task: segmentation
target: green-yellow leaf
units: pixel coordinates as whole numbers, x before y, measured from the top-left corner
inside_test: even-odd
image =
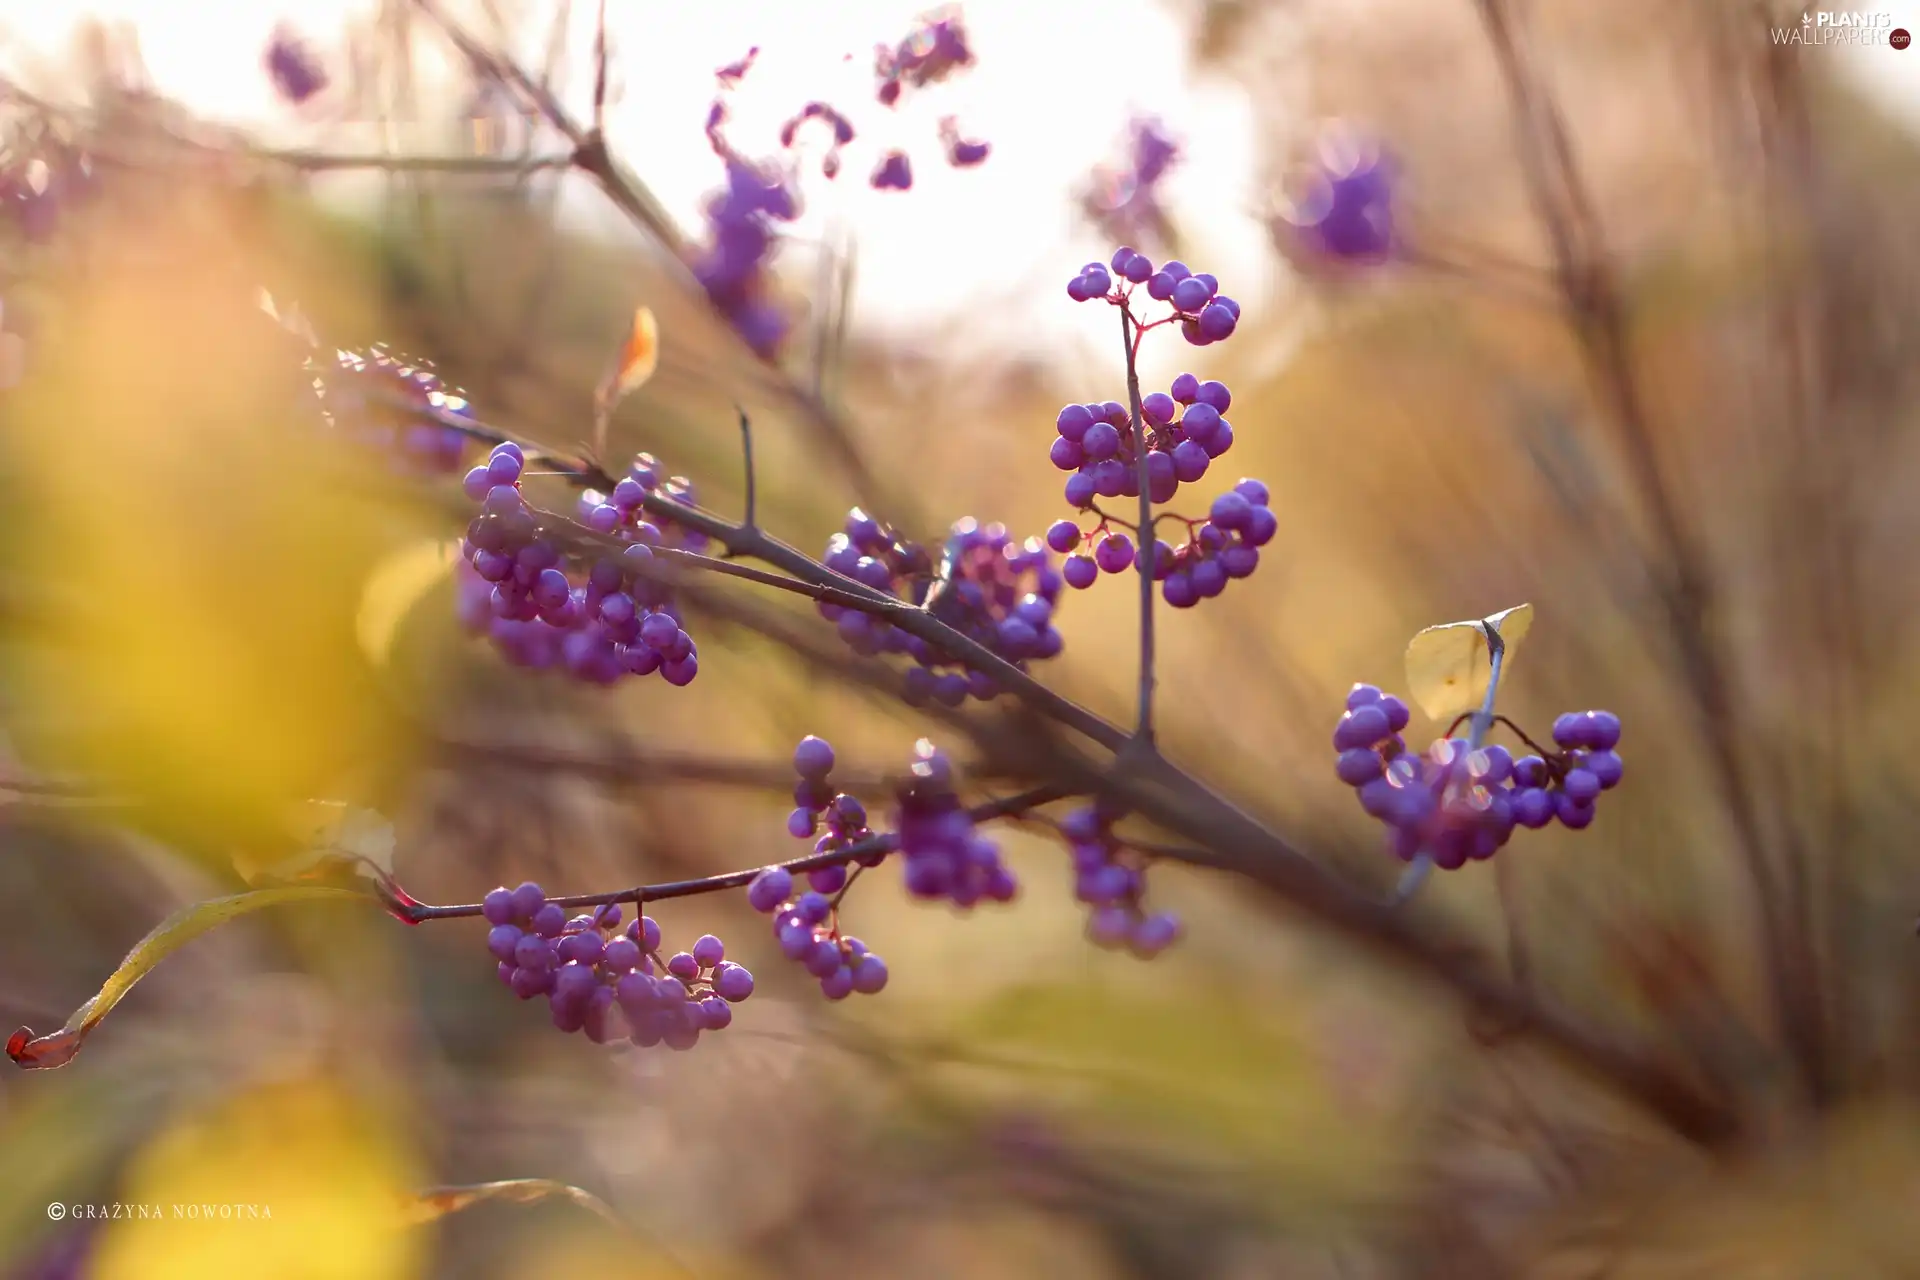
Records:
[[[1503,673],[1510,670],[1513,654],[1529,630],[1533,614],[1531,604],[1522,604],[1478,620],[1460,621],[1427,628],[1414,635],[1405,654],[1409,694],[1430,719],[1443,720],[1478,708],[1485,697],[1491,668],[1485,627],[1498,631],[1504,646]]]
[[[411,545],[382,560],[364,585],[356,620],[356,634],[361,650],[374,665],[383,666],[388,661],[393,641],[408,612],[433,588],[451,574],[459,558],[459,542],[434,540]]]
[[[30,1028],[20,1027],[7,1042],[7,1054],[22,1068],[49,1068],[63,1066],[75,1056],[87,1035],[143,976],[187,942],[233,919],[264,908],[300,902],[372,902],[372,897],[342,889],[304,886],[264,889],[199,903],[172,914],[135,946],[96,995],[83,1004],[60,1031],[35,1038]]]
[[[554,1180],[531,1178],[499,1181],[481,1184],[434,1187],[410,1194],[405,1199],[402,1211],[409,1223],[423,1224],[463,1210],[485,1201],[525,1204],[556,1198],[568,1200],[592,1212],[625,1232],[627,1225],[604,1201],[581,1188]]]

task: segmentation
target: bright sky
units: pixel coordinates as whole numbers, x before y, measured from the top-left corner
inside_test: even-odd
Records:
[[[1137,111],[1161,115],[1186,145],[1186,159],[1170,185],[1170,204],[1194,243],[1189,257],[1247,303],[1257,304],[1273,278],[1263,232],[1249,212],[1263,201],[1253,188],[1252,117],[1231,88],[1196,83],[1185,73],[1182,31],[1162,0],[970,0],[963,9],[978,65],[889,113],[872,101],[872,46],[904,37],[928,0],[725,0],[725,4],[606,0],[625,96],[608,118],[615,148],[685,225],[692,226],[719,170],[701,131],[714,91],[713,70],[760,44],[761,59],[735,98],[731,138],[750,154],[769,154],[779,122],[809,99],[826,99],[849,113],[860,132],[838,184],[812,179],[807,234],[834,220],[852,230],[860,248],[855,322],[950,335],[963,312],[985,342],[998,335],[1082,344],[1105,343],[1105,315],[1067,303],[1063,284],[1081,262],[1107,251],[1074,211],[1072,194],[1093,164],[1120,156],[1127,117]],[[206,115],[250,124],[277,142],[364,150],[368,138],[318,130],[276,102],[260,69],[260,52],[282,16],[332,55],[346,16],[367,12],[365,0],[90,0],[89,12],[135,24],[155,87]],[[25,51],[56,54],[68,45],[77,7],[34,0],[0,0],[0,65],[16,65]],[[1848,58],[1868,85],[1920,126],[1920,51],[1881,48],[1803,51]],[[992,142],[993,154],[978,170],[951,171],[941,158],[936,121],[956,113],[966,134]],[[863,180],[880,150],[897,144],[914,158],[915,185],[909,193],[871,191]],[[575,0],[569,101],[584,107],[594,4]],[[1899,24],[1920,28],[1920,0],[1879,0]],[[597,195],[582,190],[577,212],[588,218]]]
[[[761,58],[734,98],[730,136],[747,154],[770,154],[780,121],[810,99],[829,100],[850,116],[859,132],[838,183],[808,180],[809,217],[795,232],[816,235],[830,221],[851,230],[859,246],[855,322],[949,334],[961,312],[980,318],[983,342],[995,331],[1092,342],[1098,317],[1066,300],[1064,285],[1083,261],[1110,253],[1077,217],[1072,194],[1094,164],[1123,155],[1126,119],[1136,111],[1162,115],[1187,147],[1171,200],[1194,244],[1194,262],[1250,303],[1262,296],[1272,271],[1253,209],[1251,115],[1230,88],[1192,85],[1184,74],[1184,38],[1168,7],[1156,0],[970,0],[963,13],[978,65],[888,111],[873,101],[872,48],[905,37],[927,0],[836,0],[830,4],[795,4],[790,0],[727,0],[723,19],[712,4],[608,0],[609,28],[625,93],[607,123],[616,150],[686,226],[697,225],[701,200],[720,178],[702,131],[715,88],[713,71],[759,44]],[[368,137],[313,128],[276,101],[260,69],[261,49],[282,16],[332,54],[346,15],[367,12],[364,0],[90,0],[93,15],[134,22],[155,88],[205,115],[245,123],[282,144],[365,150]],[[0,0],[0,65],[17,65],[23,52],[55,55],[68,47],[75,9],[31,0]],[[964,134],[991,142],[993,154],[977,169],[956,171],[945,164],[936,121],[957,114]],[[570,102],[579,108],[589,90],[593,3],[576,0]],[[896,145],[915,162],[912,192],[874,192],[864,181],[878,153]],[[599,196],[583,189],[580,212]]]

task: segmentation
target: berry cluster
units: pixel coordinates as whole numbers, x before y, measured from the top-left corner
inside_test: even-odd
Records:
[[[1165,319],[1178,321],[1188,342],[1201,347],[1231,337],[1241,316],[1238,302],[1218,292],[1218,279],[1206,273],[1193,274],[1184,263],[1172,260],[1157,268],[1146,256],[1124,245],[1114,253],[1109,263],[1090,262],[1068,284],[1069,297],[1079,302],[1102,299],[1118,303],[1130,297],[1133,286],[1145,285],[1149,298],[1168,303],[1173,313]]]
[[[801,965],[818,980],[823,995],[835,1001],[854,993],[874,995],[885,987],[889,973],[884,962],[858,939],[840,933],[835,899],[818,890],[807,890],[795,897],[793,875],[782,866],[766,867],[748,886],[748,901],[755,910],[773,917],[774,935],[784,956]]]
[[[1204,478],[1213,460],[1231,450],[1234,438],[1231,423],[1222,415],[1232,401],[1228,387],[1217,381],[1200,382],[1193,374],[1180,374],[1167,393],[1155,392],[1142,397],[1142,416],[1146,427],[1147,473],[1150,497],[1157,504],[1173,500],[1181,485]],[[1068,504],[1080,510],[1090,509],[1098,498],[1139,497],[1139,472],[1129,410],[1117,401],[1063,406],[1056,418],[1057,437],[1048,451],[1052,464],[1069,475],[1063,492]]]
[[[560,665],[579,679],[610,685],[626,675],[659,674],[671,684],[684,687],[698,675],[698,652],[668,591],[648,573],[655,548],[676,537],[684,546],[699,535],[667,521],[666,529],[638,518],[640,497],[657,486],[690,502],[691,494],[677,478],[662,485],[656,461],[642,454],[608,503],[591,493],[592,512],[613,511],[615,520],[591,519],[598,532],[614,534],[628,544],[620,557],[602,556],[579,583],[573,579],[555,542],[544,535],[537,515],[519,490],[526,459],[516,444],[497,445],[485,465],[468,473],[464,489],[481,503],[482,513],[469,524],[463,550],[469,576],[461,596],[462,619],[473,631],[486,631],[510,662],[539,669]]]
[[[1142,238],[1164,243],[1172,239],[1170,222],[1159,197],[1159,187],[1181,152],[1158,120],[1142,117],[1131,120],[1128,159],[1122,166],[1097,166],[1081,197],[1082,208],[1098,230],[1115,240]]]
[[[325,68],[309,46],[290,29],[283,25],[273,31],[263,57],[264,67],[277,93],[286,101],[296,106],[304,104],[327,88],[329,81]]]
[[[935,617],[1023,670],[1030,661],[1051,659],[1061,652],[1064,640],[1053,624],[1053,610],[1064,581],[1043,544],[1033,538],[1017,545],[1004,527],[963,518],[952,527],[938,574],[927,551],[856,507],[849,514],[842,531],[830,538],[823,561],[828,568],[893,597],[921,601]],[[856,652],[869,656],[885,652],[906,653],[917,662],[905,675],[904,697],[912,706],[934,701],[958,707],[970,696],[984,702],[1000,692],[993,680],[882,619],[842,605],[823,603],[818,608]]]
[[[1388,825],[1395,854],[1405,861],[1425,852],[1441,870],[1457,869],[1469,861],[1489,858],[1507,843],[1516,827],[1539,829],[1557,818],[1567,827],[1580,830],[1591,823],[1596,796],[1620,782],[1624,766],[1613,749],[1619,741],[1620,720],[1609,712],[1570,713],[1555,721],[1555,739],[1562,751],[1516,758],[1499,743],[1475,749],[1468,740],[1442,737],[1421,753],[1409,752],[1401,735],[1411,716],[1404,702],[1370,685],[1356,684],[1347,697],[1347,708],[1334,732],[1337,777],[1356,790],[1363,809]]]
[[[1099,498],[1140,498],[1143,467],[1129,407],[1115,401],[1067,405],[1058,413],[1049,458],[1055,467],[1069,473],[1064,492],[1070,506],[1099,518],[1091,530],[1072,520],[1058,520],[1047,530],[1046,545],[1069,557],[1060,571],[1069,586],[1089,588],[1100,575],[1147,569],[1139,541],[1152,536],[1152,571],[1169,606],[1185,608],[1222,593],[1230,581],[1254,573],[1261,548],[1273,538],[1278,528],[1264,483],[1246,478],[1213,501],[1203,521],[1162,513],[1148,531],[1099,509]],[[1141,396],[1139,428],[1145,449],[1144,468],[1148,502],[1159,505],[1175,499],[1182,484],[1202,480],[1214,460],[1231,450],[1235,434],[1225,415],[1233,400],[1226,384],[1183,372],[1166,391]],[[1173,261],[1159,267],[1131,248],[1120,247],[1107,264],[1089,263],[1069,285],[1069,295],[1079,302],[1101,297],[1130,310],[1133,290],[1143,283],[1152,297],[1170,302],[1174,310],[1160,320],[1137,323],[1136,337],[1157,326],[1178,321],[1191,342],[1201,346],[1231,335],[1239,317],[1238,304],[1218,293],[1217,281]],[[1158,521],[1170,517],[1187,526],[1187,539],[1176,547],[1157,537]]]
[[[1182,931],[1178,918],[1170,913],[1145,914],[1142,905],[1145,886],[1144,868],[1129,853],[1113,828],[1122,815],[1097,804],[1070,812],[1060,823],[1060,834],[1068,841],[1075,872],[1076,899],[1089,907],[1088,936],[1098,945],[1108,948],[1126,947],[1142,958],[1151,958],[1177,941]]]
[[[904,863],[904,885],[911,896],[925,900],[945,900],[960,908],[970,908],[981,901],[1010,902],[1017,892],[1016,880],[1001,860],[997,844],[982,834],[954,788],[951,762],[930,741],[923,739],[916,744],[915,760],[896,795],[896,842]]]
[[[446,385],[429,362],[393,353],[377,344],[365,352],[337,349],[330,358],[317,352],[307,358],[305,367],[325,425],[389,456],[397,468],[414,473],[445,474],[457,471],[471,444],[467,434],[434,418],[434,412],[472,419],[472,409],[464,395]]]
[[[776,248],[775,223],[791,223],[800,215],[799,197],[786,175],[739,155],[721,136],[720,127],[726,118],[725,103],[716,100],[711,107],[706,128],[710,144],[726,165],[726,186],[707,201],[708,244],[694,258],[691,268],[713,306],[756,354],[768,359],[777,353],[789,330],[790,319],[771,299],[771,264]]]
[[[875,58],[876,98],[883,105],[891,107],[897,104],[905,88],[920,88],[944,79],[955,71],[972,65],[974,60],[958,10],[950,10],[928,16],[896,46],[876,45]]]
[[[705,934],[688,951],[660,961],[661,930],[653,918],[641,916],[621,930],[621,908],[610,904],[569,919],[561,905],[548,901],[538,885],[528,882],[511,891],[501,886],[488,893],[482,903],[483,917],[493,926],[487,938],[502,981],[524,1000],[546,995],[555,1027],[567,1033],[582,1031],[597,1044],[624,1038],[644,1048],[664,1043],[672,1049],[691,1049],[703,1031],[722,1030],[732,1022],[732,1005],[751,996],[754,984],[749,970],[725,960],[722,940]]]
[[[873,837],[865,808],[855,796],[838,792],[828,783],[834,760],[832,748],[825,740],[811,735],[801,741],[792,758],[799,779],[793,792],[796,807],[788,817],[787,830],[797,839],[813,838],[824,822],[826,829],[815,842],[814,854],[828,854]],[[845,862],[811,869],[807,875],[810,888],[824,894],[838,894],[850,880]],[[862,866],[877,865],[885,853],[878,852],[858,858]]]
[[[983,163],[990,153],[991,145],[987,141],[968,139],[961,136],[956,118],[950,116],[941,118],[939,129],[942,141],[946,148],[950,165],[959,168],[973,167]]]
[[[1161,542],[1156,549],[1154,567],[1166,603],[1173,608],[1185,608],[1222,593],[1231,580],[1249,577],[1259,565],[1259,550],[1277,533],[1277,522],[1268,505],[1269,497],[1266,486],[1258,480],[1243,477],[1234,488],[1214,499],[1205,522],[1187,522],[1189,539],[1175,548]]]
[[[800,128],[812,120],[817,120],[831,131],[832,142],[821,163],[822,175],[830,180],[837,176],[841,164],[840,153],[842,148],[854,139],[855,131],[851,122],[841,113],[827,103],[815,100],[807,103],[799,113],[784,123],[779,134],[782,146],[790,149],[795,145]]]
[[[1307,178],[1305,194],[1275,228],[1283,249],[1338,263],[1373,263],[1391,256],[1395,246],[1391,203],[1393,179],[1390,163],[1372,145],[1356,145],[1346,139],[1323,139],[1322,156]]]
[[[909,190],[912,184],[911,162],[905,152],[893,150],[884,154],[877,163],[870,178],[870,185],[877,190]]]

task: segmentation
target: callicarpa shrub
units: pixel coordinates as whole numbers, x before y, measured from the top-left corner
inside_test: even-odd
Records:
[[[856,934],[857,886],[893,872],[907,897],[962,913],[1013,903],[1021,889],[994,829],[1014,820],[1054,832],[1092,944],[1150,959],[1180,942],[1181,920],[1152,903],[1149,863],[1167,858],[1236,871],[1356,932],[1397,942],[1405,955],[1437,954],[1394,909],[1431,870],[1458,870],[1503,848],[1517,829],[1591,824],[1598,796],[1621,782],[1620,720],[1603,710],[1561,716],[1544,748],[1495,711],[1500,680],[1532,615],[1526,607],[1421,633],[1407,653],[1411,697],[1432,717],[1460,716],[1425,752],[1408,747],[1409,704],[1369,683],[1352,687],[1333,735],[1334,773],[1384,827],[1385,850],[1408,865],[1392,901],[1319,867],[1168,761],[1155,744],[1155,621],[1249,581],[1282,529],[1268,485],[1215,466],[1235,445],[1229,387],[1199,371],[1143,392],[1137,361],[1147,334],[1169,329],[1200,350],[1233,338],[1243,310],[1214,276],[1122,246],[1063,281],[1070,302],[1101,305],[1117,323],[1121,357],[1113,385],[1058,410],[1047,449],[1072,514],[1031,538],[968,514],[952,521],[942,542],[923,543],[879,512],[856,506],[817,559],[776,538],[756,522],[752,425],[740,414],[746,509],[737,521],[701,505],[695,482],[645,452],[615,470],[588,453],[543,446],[492,425],[426,361],[375,349],[290,351],[312,425],[469,504],[455,578],[460,625],[511,664],[600,687],[656,675],[668,687],[728,677],[729,654],[699,652],[696,621],[718,585],[784,591],[813,601],[829,657],[977,746],[999,776],[1020,776],[1027,789],[983,799],[966,762],[926,737],[892,779],[862,795],[835,782],[839,760],[825,736],[807,736],[793,749],[788,837],[807,846],[792,859],[692,879],[585,893],[500,885],[475,904],[431,905],[410,896],[377,858],[327,855],[293,882],[190,909],[156,928],[98,997],[53,1035],[14,1034],[7,1050],[22,1067],[61,1066],[139,974],[209,925],[259,907],[344,895],[377,902],[406,924],[477,919],[501,985],[522,1001],[546,1000],[554,1027],[598,1043],[686,1050],[731,1026],[756,986],[736,947],[714,935],[674,938],[673,899],[736,894],[828,1000],[884,996],[890,969]],[[788,329],[768,274],[782,231],[799,210],[798,168],[750,162],[722,138],[725,105],[716,101],[707,128],[726,183],[707,208],[710,244],[688,262],[692,282],[755,352],[772,359]],[[1131,572],[1136,588],[1138,669],[1131,726],[1122,727],[1055,693],[1035,673],[1068,659],[1059,620],[1073,593]],[[886,107],[974,61],[957,15],[943,15],[877,57],[878,98]],[[782,144],[819,129],[831,140],[826,179],[861,130],[835,107],[815,101],[791,117]],[[644,312],[609,383],[614,399],[643,379],[652,359],[652,317]],[[582,146],[572,161],[644,208],[600,146]],[[1174,155],[1156,129],[1141,135],[1140,184],[1150,188]],[[904,151],[880,155],[875,185],[910,186]],[[1469,1000],[1523,1002],[1526,996],[1453,975]],[[987,152],[943,125],[952,163],[967,168]],[[306,86],[285,54],[268,61],[290,97]],[[1511,730],[1530,755],[1487,740],[1497,726]],[[718,73],[723,89],[747,74],[753,55]],[[1039,751],[1010,749],[1008,723]],[[1009,717],[961,715],[970,703]],[[1030,423],[1036,453],[1049,429]]]

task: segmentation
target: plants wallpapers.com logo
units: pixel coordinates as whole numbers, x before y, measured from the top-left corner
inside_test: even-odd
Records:
[[[1904,50],[1911,44],[1911,35],[1906,29],[1894,26],[1892,14],[1821,10],[1804,12],[1799,26],[1773,28],[1771,33],[1774,45],[1885,45],[1897,50]]]

